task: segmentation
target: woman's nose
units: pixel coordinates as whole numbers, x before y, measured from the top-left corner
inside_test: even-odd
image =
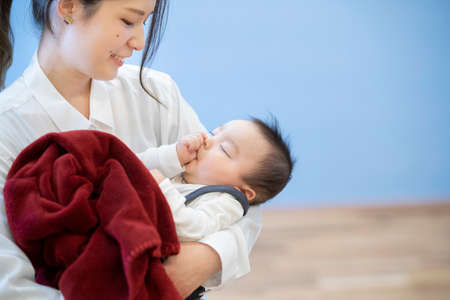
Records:
[[[143,49],[145,45],[145,36],[144,25],[140,26],[136,26],[135,32],[133,36],[130,39],[128,43],[131,48],[138,51]]]

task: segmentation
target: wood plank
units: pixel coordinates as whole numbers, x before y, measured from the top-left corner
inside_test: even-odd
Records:
[[[272,299],[295,300],[300,299],[367,300],[378,299],[389,300],[450,299],[450,202],[425,205],[402,205],[382,207],[369,207],[279,210],[265,210],[263,214],[263,231],[251,255],[252,272],[244,277],[208,294],[210,300],[227,300],[232,299],[261,300]]]

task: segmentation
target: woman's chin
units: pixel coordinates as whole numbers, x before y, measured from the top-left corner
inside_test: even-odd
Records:
[[[113,80],[117,76],[118,72],[118,67],[114,67],[116,66],[107,68],[100,70],[94,73],[92,77],[92,78],[96,80],[105,81]]]
[[[94,77],[94,79],[102,81],[109,81],[114,79],[115,78],[116,78],[118,71],[117,73],[117,69],[115,72],[110,72],[97,75],[99,76]]]

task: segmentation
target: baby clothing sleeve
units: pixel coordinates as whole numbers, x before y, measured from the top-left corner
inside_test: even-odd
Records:
[[[243,216],[243,209],[239,202],[231,195],[224,193],[214,192],[203,195],[197,198],[195,209],[184,204],[186,199],[175,187],[170,180],[166,179],[160,183],[160,187],[168,202],[174,218],[178,237],[183,241],[196,241],[214,232],[225,229],[238,220]]]
[[[145,151],[137,154],[140,159],[149,170],[153,169],[157,169],[161,171],[166,177],[171,178],[181,173],[184,169],[180,164],[176,150],[176,143],[168,145],[163,145],[159,147],[155,147],[149,148]]]

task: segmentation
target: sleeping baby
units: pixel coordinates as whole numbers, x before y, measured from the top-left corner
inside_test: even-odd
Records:
[[[182,174],[169,180],[157,168],[150,171],[157,181],[169,204],[172,211],[178,236],[181,241],[189,241],[198,240],[211,233],[224,229],[241,218],[245,213],[248,205],[255,205],[263,203],[277,195],[286,185],[290,178],[294,162],[291,156],[289,146],[281,135],[276,119],[271,125],[256,118],[249,120],[233,120],[217,128],[208,135],[204,133],[199,133],[187,136],[181,139],[176,146],[179,162],[186,169]],[[194,193],[205,186],[212,186],[201,192]],[[189,206],[185,206],[186,198],[191,198]],[[196,194],[200,195],[196,198],[190,197]]]

